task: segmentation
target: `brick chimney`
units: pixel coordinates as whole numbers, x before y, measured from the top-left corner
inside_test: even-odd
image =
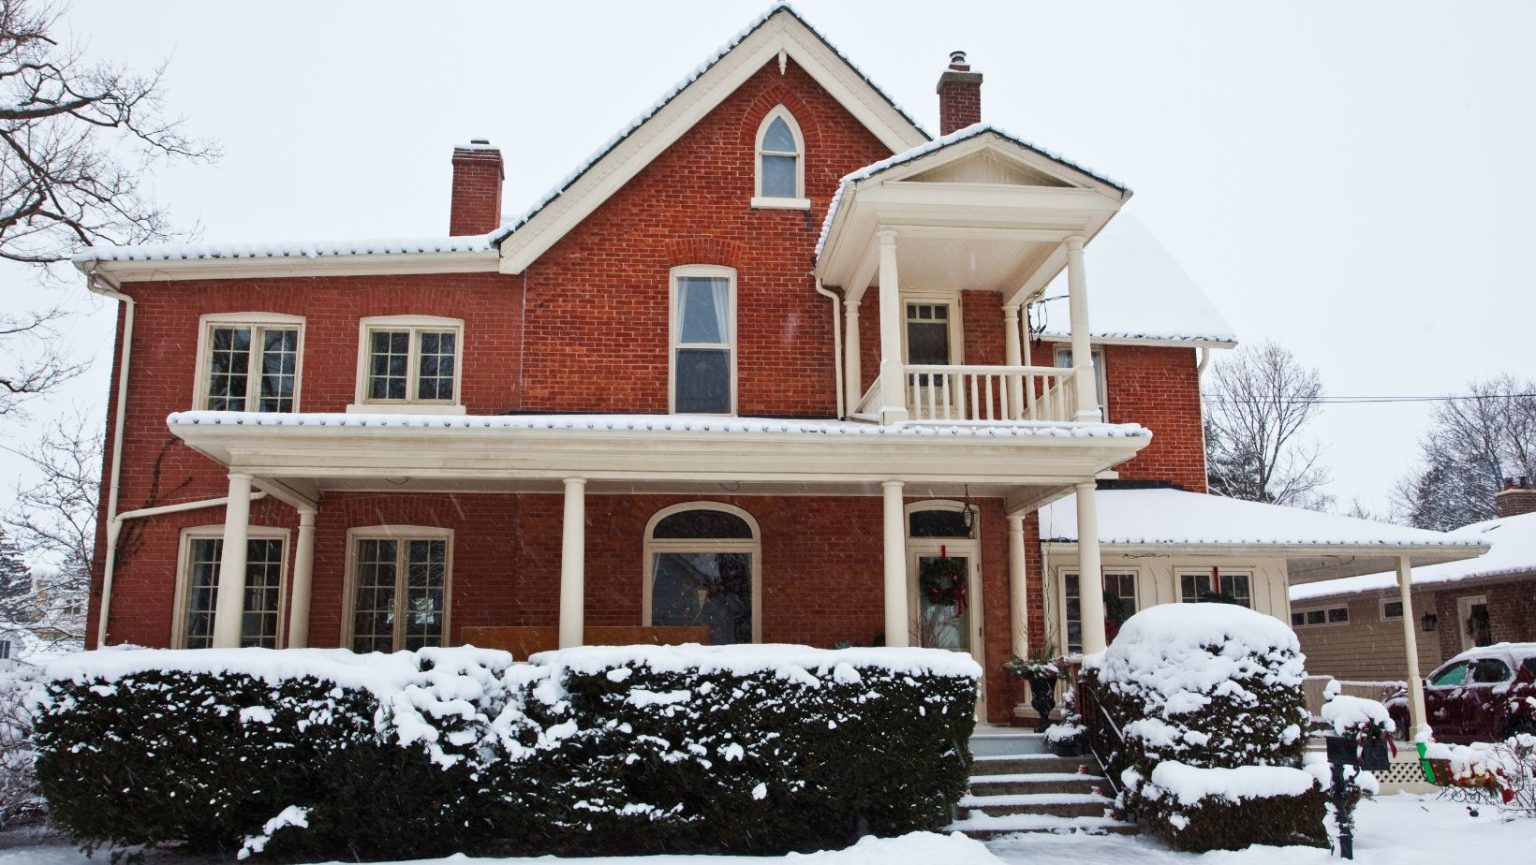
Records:
[[[940,135],[946,135],[959,129],[981,122],[981,85],[984,77],[978,72],[972,72],[963,51],[951,52],[949,67],[942,73],[936,89],[939,98],[940,116]]]
[[[472,140],[469,144],[455,147],[452,158],[453,171],[449,236],[477,235],[492,232],[500,226],[502,181],[504,177],[501,151],[486,140]]]
[[[1516,478],[1506,478],[1505,488],[1494,496],[1496,510],[1499,517],[1507,517],[1536,512],[1536,488],[1529,477],[1523,476]]]

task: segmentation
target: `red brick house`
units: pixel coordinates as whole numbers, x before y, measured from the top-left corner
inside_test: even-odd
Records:
[[[121,300],[91,626],[94,644],[335,646],[371,651],[470,641],[529,647],[624,639],[940,645],[973,652],[986,668],[987,718],[1009,716],[1002,660],[1046,647],[1093,651],[1105,642],[1103,610],[1240,592],[1255,607],[1284,617],[1289,563],[1323,563],[1309,578],[1365,573],[1318,559],[1321,547],[1374,544],[1416,564],[1476,554],[1433,534],[1255,541],[1169,537],[1154,541],[1167,571],[1138,573],[1134,551],[1111,576],[1114,592],[1082,591],[1076,572],[1100,573],[1098,536],[1041,535],[1040,510],[1072,493],[1073,526],[1096,524],[1100,486],[1153,486],[1205,499],[1199,376],[1210,350],[1235,344],[1229,327],[1151,238],[1120,212],[1131,192],[1117,182],[981,123],[981,77],[957,53],[938,83],[942,137],[934,140],[791,9],[774,8],[522,216],[502,218],[500,151],[481,141],[454,150],[449,235],[425,240],[141,247],[96,250],[76,261],[94,291]]]

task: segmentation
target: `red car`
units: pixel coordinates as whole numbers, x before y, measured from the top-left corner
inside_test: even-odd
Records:
[[[1425,696],[1428,720],[1437,741],[1459,743],[1498,741],[1520,733],[1536,735],[1536,643],[1500,643],[1463,652],[1434,670],[1425,680]],[[1407,691],[1400,691],[1385,703],[1402,736],[1409,730]]]

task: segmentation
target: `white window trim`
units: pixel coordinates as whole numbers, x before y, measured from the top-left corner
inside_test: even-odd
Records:
[[[754,194],[750,203],[752,208],[809,210],[812,204],[805,194],[805,175],[806,149],[803,134],[793,114],[781,103],[769,111],[761,122],[754,139]],[[796,166],[795,197],[766,197],[763,193],[763,155],[789,155],[776,151],[764,153],[763,142],[767,131],[772,122],[780,118],[784,119],[794,139],[797,149]]]
[[[677,355],[680,344],[681,323],[679,319],[679,278],[684,277],[724,277],[728,279],[729,310],[727,314],[728,342],[723,344],[707,343],[686,343],[687,347],[728,349],[730,359],[730,409],[728,413],[709,413],[709,416],[736,416],[738,412],[738,349],[737,326],[738,292],[737,273],[734,268],[715,265],[680,265],[669,271],[669,328],[667,408],[669,414],[676,414]]]
[[[223,540],[225,526],[219,524],[184,528],[181,532],[178,547],[175,596],[173,605],[172,648],[186,649],[187,629],[187,617],[190,585],[191,545],[194,540]],[[282,544],[276,636],[276,647],[285,647],[288,601],[288,587],[290,563],[290,531],[282,528],[251,525],[248,530],[248,540],[280,540]],[[220,572],[220,582],[224,578]]]
[[[1468,651],[1477,647],[1473,635],[1467,633],[1466,624],[1471,615],[1472,608],[1478,605],[1482,605],[1486,607],[1488,603],[1486,594],[1471,594],[1457,596],[1457,621],[1454,623],[1458,633],[1460,651]],[[1490,637],[1492,628],[1491,609],[1490,611]]]
[[[1099,345],[1091,346],[1090,355],[1094,370],[1096,387],[1104,422],[1109,422],[1110,412],[1110,400],[1107,379],[1107,364],[1105,347]],[[1071,343],[1053,343],[1051,355],[1052,365],[1056,366],[1058,352],[1071,352]]]
[[[1378,599],[1378,613],[1381,620],[1386,621],[1398,619],[1402,619],[1402,612],[1394,616],[1388,616],[1386,609],[1387,604],[1392,603],[1401,603],[1400,598],[1388,597],[1383,597]]]
[[[1059,641],[1057,647],[1059,655],[1069,656],[1067,601],[1065,585],[1067,576],[1077,576],[1081,573],[1079,565],[1074,563],[1055,567],[1055,614],[1060,625],[1058,631]],[[1140,567],[1117,565],[1101,565],[1102,574],[1122,574],[1131,576],[1137,613],[1144,609],[1141,599],[1143,592],[1143,575]],[[1081,652],[1070,654],[1071,657],[1079,657]]]
[[[254,328],[267,327],[297,327],[298,335],[294,376],[293,413],[300,412],[306,317],[289,314],[261,312],[208,313],[200,316],[192,404],[195,410],[207,410],[208,386],[211,373],[211,332],[215,327],[247,325]],[[256,411],[251,406],[253,401],[259,403],[259,374],[256,388],[251,388],[249,381],[252,368],[248,368],[247,411]]]
[[[1304,620],[1306,614],[1310,612],[1324,612],[1324,621],[1320,623],[1308,623],[1304,621],[1300,624],[1292,623],[1291,628],[1322,628],[1347,626],[1354,623],[1348,604],[1333,604],[1324,606],[1311,606],[1300,608],[1292,607],[1290,612],[1293,617],[1298,614],[1302,615]],[[1337,609],[1345,609],[1347,619],[1341,622],[1331,621],[1330,612]],[[1250,594],[1252,591],[1252,584],[1250,580]]]
[[[1237,567],[1227,568],[1223,567],[1219,570],[1222,576],[1234,576],[1243,575],[1248,577],[1249,583],[1249,603],[1247,608],[1257,611],[1256,604],[1257,569],[1249,567]],[[1183,578],[1190,575],[1209,580],[1210,568],[1203,569],[1181,568],[1174,571],[1174,583],[1175,603],[1184,603],[1185,599],[1182,586]]]
[[[953,295],[900,292],[899,299],[902,313],[901,342],[901,351],[903,363],[910,363],[908,351],[908,325],[910,321],[908,308],[909,304],[949,306],[948,319],[950,342],[950,365],[963,365],[965,361],[965,349],[963,319],[963,308],[961,299]]]
[[[346,407],[347,413],[410,414],[465,414],[466,410],[462,403],[463,378],[464,324],[462,319],[420,315],[366,317],[359,321],[358,357],[354,402]],[[370,343],[369,335],[372,330],[412,330],[409,350],[407,399],[403,400],[377,400],[368,398]],[[419,344],[414,332],[418,330],[451,330],[456,331],[454,365],[454,392],[451,400],[421,400],[409,394],[415,393],[420,360]]]
[[[363,540],[445,540],[444,565],[444,600],[442,636],[444,646],[453,645],[450,641],[452,618],[454,530],[445,528],[414,525],[377,525],[348,529],[346,536],[342,609],[341,646],[350,650],[354,643],[354,624],[357,544]],[[397,615],[392,640],[394,650],[399,651],[403,645],[404,616]],[[396,576],[396,600],[402,596],[402,582],[406,577],[405,570],[397,567]]]
[[[670,506],[657,511],[647,523],[644,536],[643,553],[642,627],[653,627],[653,610],[654,556],[659,553],[718,552],[742,552],[751,554],[751,635],[753,644],[762,643],[762,566],[761,532],[758,523],[750,513],[738,507],[723,503],[710,501],[695,501]],[[654,530],[661,521],[670,515],[693,510],[718,511],[736,516],[746,522],[752,535],[751,539],[654,539]]]
[[[911,534],[911,518],[915,513],[936,510],[962,512],[966,506],[964,502],[954,500],[930,499],[906,504],[903,515],[908,563],[908,610],[914,621],[920,608],[918,556],[938,552],[942,546],[952,548],[957,554],[966,556],[970,566],[967,589],[969,601],[970,632],[968,636],[971,657],[985,669],[985,645],[983,628],[985,616],[982,579],[981,542],[982,520],[979,508],[969,538],[914,538]],[[980,701],[985,702],[986,698],[984,687]]]

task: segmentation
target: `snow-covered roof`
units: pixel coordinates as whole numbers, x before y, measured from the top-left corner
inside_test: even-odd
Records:
[[[842,177],[824,218],[815,250],[815,258],[820,257],[847,187],[888,170],[921,158],[961,142],[986,134],[990,134],[1086,175],[1124,192],[1130,191],[1127,186],[1098,172],[1067,159],[1058,153],[1031,143],[992,124],[978,123],[957,130],[856,170]]]
[[[464,236],[405,239],[369,239],[334,241],[241,242],[166,244],[91,248],[72,257],[77,266],[94,262],[121,262],[276,259],[281,258],[310,259],[357,256],[495,252],[494,234]]]
[[[1462,548],[1479,549],[1482,540],[1315,511],[1240,500],[1168,488],[1103,490],[1097,493],[1100,544],[1134,546],[1214,546],[1291,548],[1341,546],[1392,549]],[[1074,542],[1078,539],[1075,496],[1068,496],[1040,509],[1040,540]]]
[[[1138,424],[1092,424],[1044,422],[962,423],[940,426],[908,423],[885,425],[829,420],[795,420],[740,418],[696,415],[596,415],[574,414],[548,415],[440,415],[352,413],[314,413],[294,414],[196,411],[170,414],[166,422],[171,426],[224,426],[465,429],[709,433],[960,438],[1128,438],[1151,436],[1150,431]]]
[[[1475,523],[1450,532],[1446,535],[1470,543],[1488,544],[1490,550],[1485,554],[1475,559],[1413,568],[1412,581],[1414,586],[1430,586],[1467,580],[1523,574],[1536,574],[1536,512]],[[1396,572],[1383,572],[1292,587],[1290,594],[1292,602],[1393,588],[1397,586]]]
[[[1085,252],[1091,337],[1098,339],[1158,342],[1171,341],[1226,345],[1237,342],[1235,331],[1207,297],[1157,239],[1134,214],[1119,212],[1091,242]],[[1034,326],[1044,327],[1043,336],[1068,338],[1067,277],[1064,271],[1045,288],[1044,301],[1033,308]]]

